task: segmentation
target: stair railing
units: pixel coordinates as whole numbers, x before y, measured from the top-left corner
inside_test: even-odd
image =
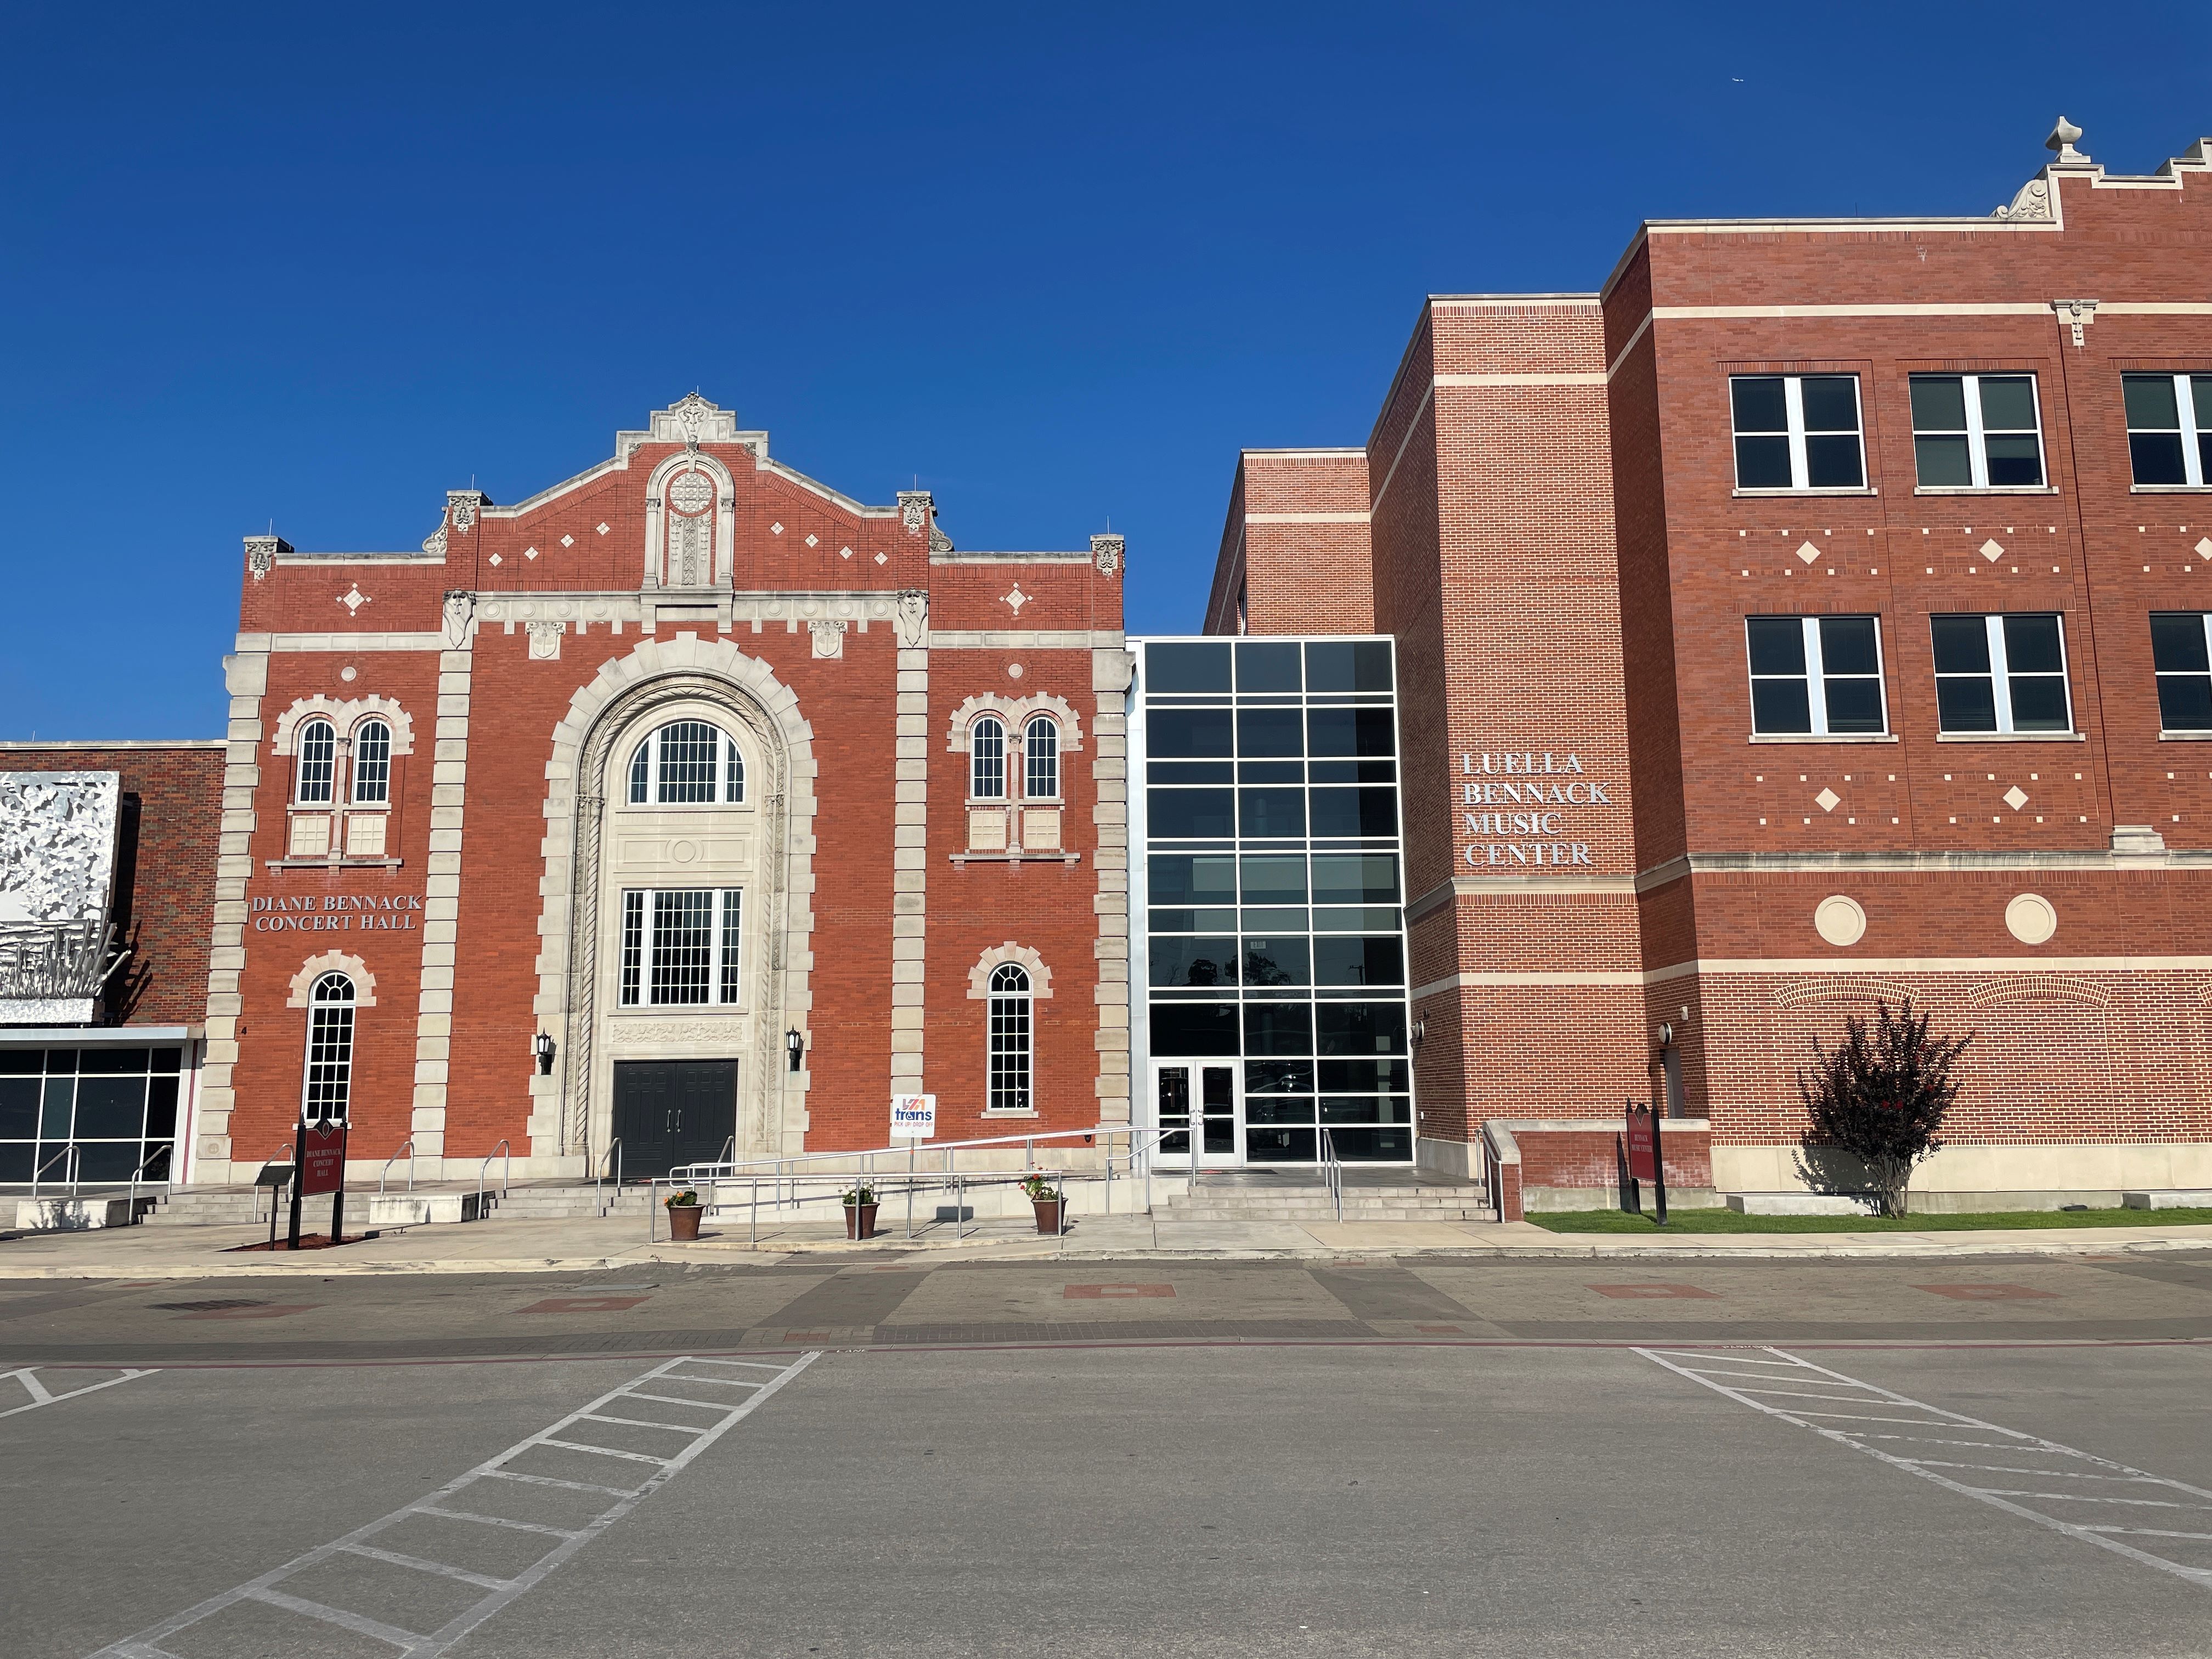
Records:
[[[617,1201],[622,1189],[621,1158],[622,1141],[618,1135],[611,1139],[606,1153],[603,1156],[594,1178],[595,1205],[601,1218],[609,1212],[604,1196],[604,1182],[607,1169],[611,1164]]]
[[[378,1197],[385,1194],[386,1179],[392,1165],[404,1154],[409,1162],[405,1191],[410,1194],[416,1164],[416,1145],[414,1138],[410,1135],[385,1164],[380,1176]]]
[[[174,1142],[165,1142],[156,1152],[152,1153],[134,1170],[131,1178],[129,1222],[134,1225],[138,1219],[137,1200],[140,1182],[146,1170],[157,1162],[173,1155]],[[166,1177],[163,1185],[170,1184]]]
[[[511,1144],[507,1138],[503,1137],[484,1158],[480,1166],[477,1194],[477,1218],[482,1220],[487,1216],[484,1205],[489,1164],[495,1158],[504,1158],[502,1178],[500,1197],[501,1203],[506,1200],[511,1182]]]
[[[1334,1147],[1332,1130],[1326,1126],[1320,1128],[1321,1168],[1323,1184],[1330,1198],[1335,1219],[1340,1224],[1343,1220],[1343,1167]]]
[[[34,1170],[31,1185],[31,1195],[34,1200],[38,1195],[40,1184],[46,1171],[58,1161],[64,1164],[64,1180],[73,1198],[77,1194],[80,1158],[78,1144],[71,1139]]]

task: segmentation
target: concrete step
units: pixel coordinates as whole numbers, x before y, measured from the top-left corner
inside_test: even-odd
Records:
[[[592,1185],[513,1187],[491,1209],[489,1219],[545,1219],[593,1218],[605,1214],[645,1217],[652,1200],[648,1190],[642,1188],[595,1189]]]

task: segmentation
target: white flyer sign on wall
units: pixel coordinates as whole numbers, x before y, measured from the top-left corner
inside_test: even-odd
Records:
[[[927,1139],[933,1137],[937,1099],[933,1094],[893,1096],[891,1102],[890,1134],[892,1139]]]

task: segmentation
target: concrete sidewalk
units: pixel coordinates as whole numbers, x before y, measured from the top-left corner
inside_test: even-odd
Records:
[[[911,1241],[898,1225],[872,1242],[846,1241],[840,1221],[764,1222],[753,1243],[741,1224],[708,1223],[696,1243],[649,1242],[635,1216],[536,1221],[509,1219],[387,1230],[359,1244],[299,1254],[229,1254],[266,1237],[266,1226],[137,1227],[0,1237],[0,1279],[194,1279],[222,1277],[540,1273],[596,1270],[644,1262],[759,1264],[810,1258],[894,1256],[916,1253],[950,1261],[1193,1259],[1231,1261],[1337,1260],[1346,1257],[1568,1260],[1808,1260],[2107,1255],[2212,1249],[2212,1225],[2176,1225],[2006,1230],[1974,1232],[1620,1236],[1557,1234],[1527,1223],[1309,1223],[1169,1220],[1121,1216],[1083,1218],[1065,1238],[1036,1236],[1026,1220],[970,1221],[963,1237],[946,1222],[918,1226]]]

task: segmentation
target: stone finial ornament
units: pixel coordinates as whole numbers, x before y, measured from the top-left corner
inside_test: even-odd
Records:
[[[267,577],[279,555],[291,554],[295,550],[283,538],[272,535],[249,536],[243,538],[246,561],[253,580],[258,582]]]
[[[933,498],[932,491],[915,489],[897,491],[897,501],[903,528],[909,532],[919,532],[926,527],[933,506]]]
[[[1109,576],[1119,574],[1123,566],[1126,556],[1126,538],[1117,534],[1095,534],[1091,538],[1095,567],[1100,574]]]
[[[2093,165],[2091,158],[2075,148],[2075,142],[2084,136],[2083,130],[2071,123],[2062,113],[2045,143],[2045,147],[2056,153],[2056,166]]]

